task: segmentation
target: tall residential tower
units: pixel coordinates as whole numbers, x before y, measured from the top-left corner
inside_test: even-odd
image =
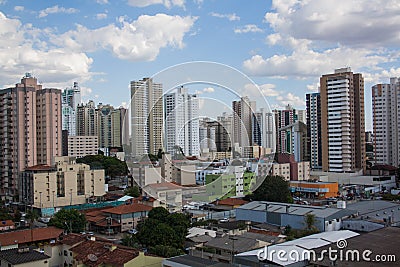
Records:
[[[349,67],[348,68],[336,69],[334,73],[323,75],[320,79],[321,117],[321,133],[322,155],[322,170],[334,172],[349,172],[365,170],[365,128],[364,105],[364,80],[361,74],[354,74]]]
[[[372,87],[372,100],[373,122],[373,127],[374,133],[373,137],[374,155],[375,164],[388,164],[397,167],[400,163],[400,136],[399,132],[400,118],[400,78],[390,78],[390,84],[377,84]]]

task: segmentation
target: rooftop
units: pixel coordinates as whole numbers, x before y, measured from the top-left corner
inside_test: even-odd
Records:
[[[189,255],[181,255],[183,256],[178,256],[171,258],[169,258],[162,261],[164,265],[166,261],[175,263],[182,264],[182,266],[201,267],[228,267],[232,265],[225,263],[215,262],[210,260],[197,257]]]
[[[310,213],[314,214],[318,218],[324,218],[327,220],[331,220],[331,219],[347,217],[357,213],[356,210],[345,209],[331,208],[315,206],[311,206],[295,204],[283,203],[275,202],[257,201],[253,201],[239,207],[236,209],[241,209],[257,211],[265,211],[277,213],[284,213],[294,215],[303,216]]]
[[[40,164],[42,165],[37,165],[26,168],[25,171],[53,171],[54,169],[55,168],[47,165]]]
[[[134,203],[132,204],[126,205],[122,205],[115,207],[103,210],[103,212],[107,213],[118,214],[126,214],[145,211],[149,211],[153,208],[152,207],[142,204],[138,203]]]
[[[160,183],[155,183],[146,185],[146,187],[149,187],[158,190],[172,190],[181,189],[181,186],[176,185],[172,183],[167,182],[164,182]]]
[[[0,221],[0,227],[10,226],[14,226],[16,224],[11,220],[2,220],[4,221]]]
[[[56,239],[63,233],[63,230],[55,227],[46,227],[42,228],[38,228],[22,230],[9,232],[0,234],[0,242],[1,246],[7,246],[15,244],[21,244],[39,241],[45,240]]]
[[[214,201],[213,204],[218,205],[225,205],[232,206],[243,205],[249,202],[244,200],[243,200],[239,198],[226,198],[228,199],[218,200]]]
[[[51,258],[45,254],[29,248],[16,248],[14,249],[9,249],[0,251],[0,259],[9,263],[13,265],[16,265],[28,263],[44,260]]]

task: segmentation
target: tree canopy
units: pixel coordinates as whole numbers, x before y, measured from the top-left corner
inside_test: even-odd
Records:
[[[120,161],[118,158],[105,156],[103,155],[87,155],[87,156],[80,158],[76,159],[77,163],[82,163],[90,165],[91,168],[96,169],[104,169],[105,171],[105,175],[111,177],[124,176],[128,174],[128,168],[126,164],[126,162]]]
[[[127,188],[124,193],[129,196],[134,197],[139,197],[140,195],[140,190],[138,186],[132,186],[134,187]]]
[[[66,210],[67,209],[63,209],[59,211],[58,211],[50,221],[48,224],[50,226],[54,226],[68,231],[69,232],[73,232],[78,233],[84,231],[86,226],[86,220],[85,215],[80,213],[78,210],[74,209]]]
[[[267,176],[264,180],[262,184],[253,192],[253,194],[247,196],[248,199],[265,201],[278,202],[289,203],[293,202],[290,192],[289,187],[289,182],[284,179],[283,177],[279,176]]]
[[[160,256],[169,257],[183,254],[184,243],[190,223],[189,217],[183,214],[175,213],[170,214],[165,208],[158,207],[151,210],[148,215],[148,218],[140,222],[137,227],[138,233],[132,238],[137,239],[139,243],[148,248],[149,248],[150,252]],[[129,240],[126,240],[126,244],[130,244]]]

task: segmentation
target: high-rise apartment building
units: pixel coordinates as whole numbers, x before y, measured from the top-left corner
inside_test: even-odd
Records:
[[[132,157],[140,157],[146,154],[157,154],[159,149],[163,148],[162,138],[163,134],[163,91],[162,84],[153,82],[152,78],[143,78],[142,80],[136,81],[131,81],[131,141]]]
[[[374,158],[375,164],[388,164],[397,167],[400,163],[400,136],[399,132],[400,118],[400,78],[390,78],[390,84],[377,84],[372,87],[372,99],[373,121],[373,136]]]
[[[281,110],[275,110],[273,111],[275,115],[276,133],[276,152],[279,153],[285,153],[287,150],[285,145],[286,133],[285,131],[280,131],[280,129],[287,126],[292,124],[297,121],[297,118],[296,111],[292,106],[288,105],[283,109]]]
[[[340,172],[349,172],[361,170],[365,170],[365,129],[364,106],[364,82],[362,74],[354,74],[349,67],[348,68],[336,69],[334,73],[323,75],[320,79],[321,119],[322,168],[323,171]]]
[[[231,149],[230,144],[231,144],[229,136],[226,127],[224,127],[220,121],[213,120],[206,118],[200,121],[199,137],[201,150],[208,149],[208,151],[221,152],[229,151]]]
[[[77,107],[81,102],[81,92],[77,82],[74,82],[73,87],[67,88],[62,91],[62,129],[67,130],[69,135],[76,135],[76,119],[77,121],[76,115]]]
[[[96,108],[94,101],[90,100],[87,104],[79,104],[77,108],[77,115],[76,113],[77,121],[77,135],[84,136],[97,136],[98,134],[98,118]]]
[[[256,110],[256,101],[250,101],[249,97],[245,96],[238,101],[232,101],[233,117],[233,143],[238,143],[240,147],[250,146],[254,144],[253,143],[252,125],[254,113]]]
[[[231,151],[232,147],[233,139],[233,116],[230,114],[226,114],[228,113],[224,112],[221,114],[222,115],[217,117],[217,120],[219,124],[220,124],[222,129],[220,131],[221,133],[220,137],[221,139],[220,146],[218,149],[218,143],[217,146],[217,151],[225,152],[226,151]]]
[[[322,169],[322,155],[321,132],[321,102],[320,93],[313,93],[311,94],[306,94],[306,109],[307,119],[306,123],[307,127],[307,144],[308,160],[310,161],[310,165],[311,169]]]
[[[253,118],[253,144],[266,148],[270,148],[274,153],[276,146],[276,138],[275,133],[276,135],[275,129],[274,114],[265,110],[264,108],[261,108],[260,111],[256,112]]]
[[[15,87],[0,90],[0,193],[3,199],[14,199],[18,194],[18,181],[19,173],[28,167],[40,164],[45,164],[49,165],[54,163],[54,157],[62,155],[61,90],[57,89],[44,89],[30,73],[27,73]]]
[[[176,146],[181,147],[185,155],[200,155],[199,125],[199,101],[196,94],[189,94],[186,88],[178,87],[175,92],[164,95],[165,123],[165,151],[169,153],[174,154]]]
[[[123,143],[127,144],[128,133],[128,125],[127,121],[128,117],[126,116],[127,110],[122,107],[115,109],[112,105],[99,103],[96,108],[94,101],[90,100],[87,104],[79,104],[77,110],[77,132],[79,136],[98,136],[98,148],[122,147]]]

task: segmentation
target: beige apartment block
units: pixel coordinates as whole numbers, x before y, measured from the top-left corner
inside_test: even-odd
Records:
[[[68,136],[68,156],[71,157],[81,158],[87,155],[97,155],[98,153],[98,136]]]
[[[104,170],[91,170],[89,165],[76,163],[74,158],[66,157],[55,157],[56,164],[52,166],[44,165],[38,165],[27,168],[20,176],[21,187],[20,190],[21,201],[31,205],[35,208],[41,209],[52,208],[56,208],[86,203],[90,197],[99,197],[105,195],[105,187]]]

